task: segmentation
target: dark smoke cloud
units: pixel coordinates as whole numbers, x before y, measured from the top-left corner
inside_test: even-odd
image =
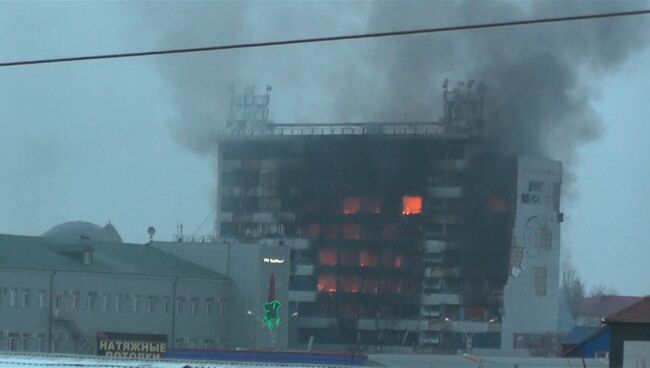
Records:
[[[440,115],[442,81],[472,78],[487,82],[486,115],[488,123],[488,136],[501,153],[542,156],[563,160],[569,168],[575,159],[577,147],[598,138],[603,124],[589,106],[596,92],[591,90],[585,76],[598,78],[613,72],[633,53],[646,45],[650,22],[646,16],[556,24],[335,43],[233,51],[221,53],[181,55],[160,59],[161,72],[174,94],[177,116],[171,127],[181,143],[199,153],[206,154],[213,150],[215,130],[223,125],[228,114],[229,86],[252,83],[262,90],[266,82],[274,86],[271,105],[271,118],[283,122],[323,122],[436,120]],[[530,18],[647,8],[648,2],[511,2],[475,2],[269,3],[146,3],[142,6],[148,18],[167,25],[162,35],[163,48],[185,47],[349,33],[382,31]]]

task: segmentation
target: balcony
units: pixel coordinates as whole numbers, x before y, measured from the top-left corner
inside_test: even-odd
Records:
[[[288,212],[248,212],[241,211],[237,212],[221,212],[218,219],[222,222],[251,223],[266,223],[291,222],[295,220],[295,214]]]
[[[420,303],[426,305],[461,305],[461,298],[459,294],[423,294],[420,298]]]
[[[437,224],[455,224],[459,223],[459,216],[450,214],[435,214],[430,216],[430,221]]]
[[[446,171],[464,170],[467,166],[467,161],[463,159],[440,159],[435,161],[434,161],[432,166],[435,170]]]
[[[290,290],[289,293],[289,301],[292,302],[315,302],[316,300],[316,296],[317,296],[315,291],[300,291]]]
[[[423,335],[420,335],[419,342],[422,345],[427,344],[431,344],[435,345],[439,344],[441,340],[440,337],[441,336],[425,336],[425,334],[421,334]]]
[[[443,268],[434,266],[432,267],[425,267],[424,269],[423,276],[427,278],[457,278],[460,276],[460,272],[458,268]]]
[[[462,187],[458,186],[437,186],[433,187],[428,187],[427,190],[428,195],[433,198],[447,198],[451,199],[460,198],[463,196],[463,192]]]
[[[501,324],[489,323],[486,321],[453,321],[450,325],[451,331],[458,332],[478,333],[493,332],[497,332],[501,330]]]
[[[424,243],[424,248],[425,252],[430,253],[440,253],[445,251],[450,248],[455,246],[456,244],[452,242],[445,241],[439,240],[425,240]]]
[[[244,196],[255,197],[279,197],[280,195],[278,188],[268,187],[261,187],[257,186],[253,187],[246,187],[227,185],[222,185],[219,190],[222,196],[227,197],[240,197]]]
[[[310,243],[309,239],[295,238],[291,238],[293,239],[284,239],[284,244],[292,250],[305,250],[309,249],[310,245]]]
[[[315,267],[314,265],[304,264],[298,264],[294,265],[295,268],[291,275],[302,276],[309,276],[313,275]]]
[[[297,319],[297,323],[298,327],[303,328],[334,328],[338,326],[338,319],[329,317],[305,317],[299,316]]]
[[[391,319],[359,319],[358,324],[358,329],[361,330],[373,331],[378,330],[414,331],[421,330],[427,330],[428,326],[428,321],[424,320]]]

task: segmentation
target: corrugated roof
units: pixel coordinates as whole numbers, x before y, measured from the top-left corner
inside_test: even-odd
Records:
[[[605,318],[605,323],[650,323],[650,296],[645,296],[640,301],[621,310]]]
[[[576,326],[570,331],[561,339],[560,344],[567,345],[578,344],[584,340],[591,336],[603,327]]]
[[[205,278],[227,280],[225,276],[169,254],[145,244],[103,243],[89,241],[85,243],[77,242],[69,242],[43,237],[38,237],[7,235],[0,235],[0,267],[20,268],[25,269],[67,271],[76,272],[131,274],[195,278]],[[88,265],[84,264],[82,260],[83,249],[89,245],[92,249],[92,262]]]
[[[563,354],[564,357],[571,357],[572,353],[580,349],[591,341],[602,335],[602,334],[609,333],[609,325],[604,327],[587,327],[595,329],[590,335],[586,336],[580,341],[573,343],[567,343],[570,345],[575,345]],[[562,342],[563,345],[566,344]]]

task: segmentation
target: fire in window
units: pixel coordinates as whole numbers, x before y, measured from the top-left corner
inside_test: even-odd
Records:
[[[361,206],[361,198],[357,197],[346,197],[343,202],[343,213],[347,215],[354,214],[360,212]]]
[[[467,305],[469,306],[464,306],[464,320],[468,321],[472,321],[483,320],[484,316],[484,308],[479,305]]]
[[[401,255],[396,255],[393,262],[393,266],[396,268],[401,268],[403,263],[403,256]]]
[[[402,201],[403,208],[402,211],[402,215],[414,215],[422,213],[422,197],[418,196],[403,196]]]
[[[336,292],[337,287],[336,286],[336,279],[335,275],[329,274],[321,274],[318,278],[317,289],[319,292],[323,292],[332,293]]]
[[[330,248],[324,248],[319,250],[319,262],[321,265],[328,266],[335,266],[337,263],[337,254],[336,249]]]

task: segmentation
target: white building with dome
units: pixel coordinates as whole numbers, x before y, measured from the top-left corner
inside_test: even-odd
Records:
[[[121,236],[110,222],[103,227],[89,222],[79,221],[70,221],[55,226],[43,233],[41,237],[46,237],[61,240],[75,241],[83,238],[87,238],[93,241],[112,243],[123,243]]]

